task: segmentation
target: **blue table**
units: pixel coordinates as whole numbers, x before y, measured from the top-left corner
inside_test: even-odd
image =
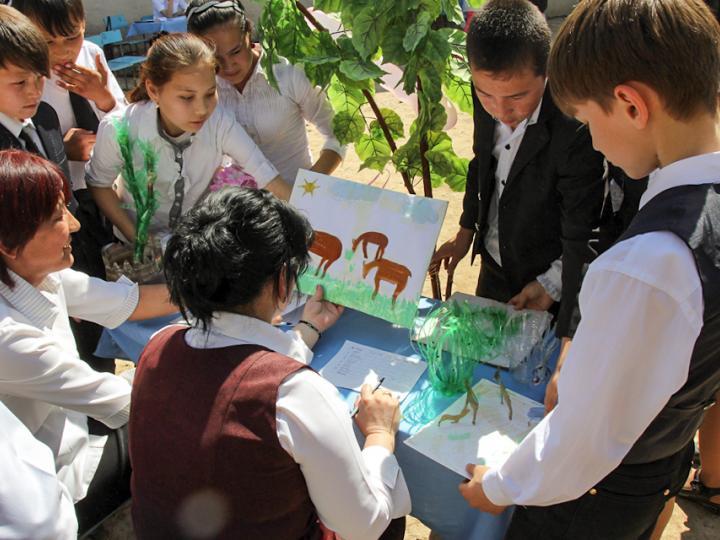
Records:
[[[463,481],[462,477],[426,457],[403,443],[410,436],[423,426],[405,417],[406,411],[429,384],[425,373],[401,405],[404,415],[400,426],[396,455],[405,476],[412,500],[412,514],[441,536],[445,540],[493,540],[502,538],[512,515],[511,508],[499,516],[482,513],[470,508],[458,492],[458,485]],[[410,355],[415,352],[407,329],[396,327],[386,322],[347,308],[344,314],[335,326],[326,331],[316,346],[312,367],[319,371],[336,354],[347,339],[363,344],[404,355]],[[177,320],[177,315],[141,323],[130,322],[108,332],[128,352],[128,356],[136,361],[143,345],[153,333],[163,326]],[[542,403],[545,385],[532,386],[518,383],[509,373],[502,371],[502,380],[508,388]],[[492,380],[496,368],[479,364],[474,372],[474,381],[484,378]],[[439,397],[433,400],[432,408],[438,414],[456,400],[458,396],[447,398]],[[340,388],[340,392],[351,409],[358,393]],[[420,303],[421,314],[432,306],[432,301],[424,300]]]
[[[156,34],[164,31],[170,33],[187,31],[187,20],[185,16],[178,17],[155,21],[137,21],[131,24],[127,33],[127,37],[131,37],[136,35],[149,34]]]

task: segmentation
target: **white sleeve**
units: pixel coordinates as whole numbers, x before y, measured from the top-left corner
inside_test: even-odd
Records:
[[[87,185],[95,187],[111,187],[121,171],[123,163],[112,120],[116,115],[107,116],[100,122],[95,144],[93,147],[90,158],[86,164],[85,169],[85,178]]]
[[[70,540],[76,538],[78,526],[73,503],[68,491],[58,480],[55,469],[54,457],[50,448],[35,439],[25,426],[0,402],[0,426],[2,433],[0,440],[0,538],[8,540],[31,538],[41,540]]]
[[[114,328],[125,322],[136,309],[139,299],[139,286],[123,276],[116,282],[109,282],[67,268],[59,273],[63,286],[67,308],[69,316],[87,320],[108,328]]]
[[[378,538],[387,527],[391,519],[410,513],[410,498],[405,481],[396,459],[388,450],[378,446],[371,446],[361,451],[354,433],[348,408],[340,398],[335,387],[311,370],[300,370],[286,379],[279,387],[276,416],[278,437],[282,446],[299,465],[304,476],[310,496],[322,522],[346,540],[366,540]]]
[[[313,124],[323,136],[325,140],[322,150],[330,150],[338,154],[343,159],[347,148],[336,139],[332,126],[334,112],[326,95],[320,87],[313,86],[302,69],[296,66],[286,66],[279,64],[274,67],[290,69],[287,80],[287,89],[282,90],[298,105],[305,120]],[[285,81],[285,77],[278,77],[278,81]]]
[[[537,280],[545,290],[550,297],[557,302],[561,300],[562,284],[562,259],[558,257],[544,273],[537,276]]]
[[[484,492],[495,505],[515,504],[544,506],[576,499],[617,467],[633,445],[671,397],[687,380],[690,358],[702,325],[702,289],[690,250],[677,238],[668,233],[649,233],[660,242],[677,246],[674,255],[654,257],[648,249],[638,259],[645,259],[646,267],[636,266],[635,273],[627,265],[597,260],[586,275],[580,297],[582,319],[559,378],[557,407],[538,424],[500,468],[487,471],[483,479]]]
[[[222,153],[229,156],[249,174],[253,176],[260,188],[265,186],[279,174],[276,168],[266,158],[262,152],[246,132],[240,123],[236,120],[234,115],[218,105],[215,114],[221,115],[218,121],[218,143]]]
[[[67,351],[51,336],[34,326],[7,319],[0,323],[0,349],[3,360],[0,364],[0,394],[42,401],[82,413],[98,420],[113,428],[123,426],[129,418],[131,386],[126,380],[113,374],[97,372],[75,354]]]

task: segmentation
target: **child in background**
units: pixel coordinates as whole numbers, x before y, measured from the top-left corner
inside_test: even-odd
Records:
[[[271,86],[260,63],[264,51],[251,41],[252,25],[239,1],[191,0],[187,12],[188,30],[213,42],[219,67],[217,80],[219,103],[233,114],[268,159],[289,183],[294,183],[298,169],[303,168],[330,175],[342,160],[345,150],[334,135],[332,127],[333,111],[325,93],[309,81],[302,68],[293,66],[285,58],[272,67],[280,91]],[[306,122],[313,123],[326,140],[318,158],[314,163],[309,147]]]
[[[234,118],[221,108],[216,108],[217,100],[215,76],[216,64],[213,48],[199,37],[184,33],[164,35],[153,44],[141,69],[141,80],[130,96],[131,105],[124,111],[110,114],[101,122],[95,147],[86,169],[86,182],[100,209],[129,242],[135,239],[135,215],[130,194],[124,189],[122,179],[116,193],[112,186],[124,165],[117,139],[116,121],[126,122],[130,136],[150,144],[157,154],[157,177],[155,188],[159,206],[149,227],[151,233],[162,236],[173,230],[179,217],[207,193],[213,174],[222,161],[223,155],[228,155],[254,177],[259,187],[266,188],[282,199],[289,199],[290,188]],[[134,157],[138,168],[143,166],[143,157],[139,151]],[[130,207],[126,213],[123,203]]]

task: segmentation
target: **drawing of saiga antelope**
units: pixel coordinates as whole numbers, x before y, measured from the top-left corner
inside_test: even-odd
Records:
[[[363,279],[367,276],[372,269],[377,268],[374,280],[374,291],[372,297],[373,300],[378,293],[380,282],[385,281],[396,285],[395,290],[392,296],[392,304],[395,305],[398,295],[405,289],[408,279],[411,275],[411,271],[406,267],[398,263],[385,259],[380,258],[363,264]]]
[[[309,251],[318,255],[321,259],[315,273],[316,276],[319,272],[324,263],[322,277],[325,277],[327,270],[336,260],[340,258],[342,251],[342,243],[340,239],[328,233],[316,230],[314,233],[314,239],[313,244],[309,247]]]
[[[377,250],[374,259],[381,259],[389,242],[388,237],[382,233],[373,231],[369,231],[360,235],[352,241],[352,250],[354,254],[359,244],[362,244],[364,258],[368,258],[367,248],[369,243],[377,245]]]

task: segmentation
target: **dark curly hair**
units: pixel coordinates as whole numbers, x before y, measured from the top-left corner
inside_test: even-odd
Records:
[[[232,311],[253,301],[270,279],[277,295],[281,279],[285,280],[288,291],[307,266],[310,259],[308,249],[313,239],[313,231],[307,219],[296,210],[267,191],[234,187],[229,187],[210,195],[182,217],[167,246],[164,256],[164,269],[171,298],[186,319],[191,315],[203,329],[207,329],[215,311]]]

